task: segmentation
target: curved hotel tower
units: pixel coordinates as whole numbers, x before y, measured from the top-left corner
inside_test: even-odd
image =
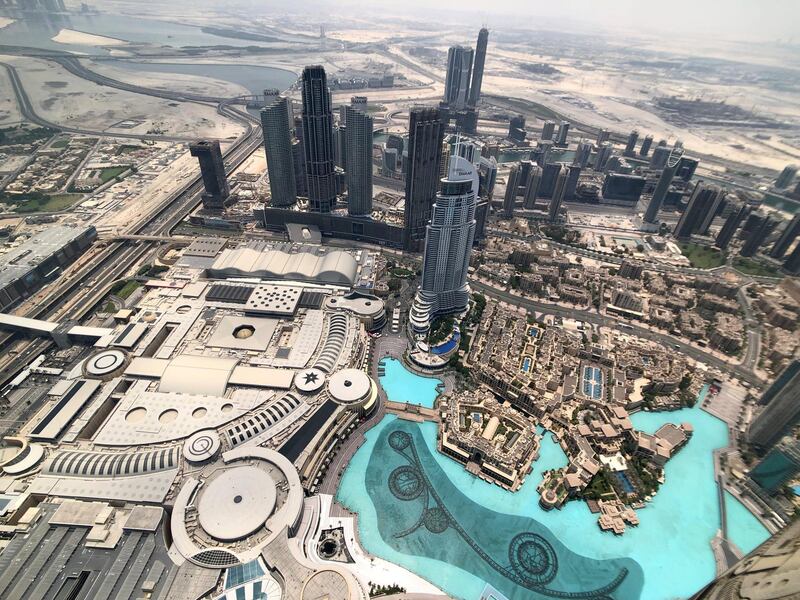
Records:
[[[460,312],[468,308],[469,296],[469,287],[466,281],[470,255],[476,227],[475,215],[478,186],[478,174],[474,166],[464,158],[454,154],[450,159],[447,175],[441,181],[441,189],[432,208],[431,220],[427,227],[421,283],[411,308],[409,319],[413,333],[424,335],[429,329],[431,320],[437,315]]]

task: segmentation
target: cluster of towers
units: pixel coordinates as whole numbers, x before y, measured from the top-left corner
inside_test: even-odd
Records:
[[[457,109],[462,109],[468,106],[475,107],[480,99],[481,89],[484,70],[489,31],[483,27],[479,33],[475,50],[469,47],[461,46],[449,47],[445,88],[443,101],[450,107]]]
[[[336,208],[337,198],[346,187],[348,213],[352,216],[369,216],[372,210],[372,153],[373,119],[357,104],[340,107],[338,127],[334,127],[334,113],[324,67],[310,66],[304,69],[301,77],[302,95],[302,114],[294,119],[289,98],[277,96],[260,111],[271,193],[271,207],[289,207],[296,204],[298,197],[308,197],[308,210],[326,214]]]

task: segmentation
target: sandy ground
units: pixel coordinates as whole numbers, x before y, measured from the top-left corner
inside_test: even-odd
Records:
[[[54,42],[66,44],[71,44],[87,46],[111,46],[128,45],[126,41],[104,36],[87,33],[69,29],[61,29],[55,37],[51,38]]]
[[[123,82],[155,89],[222,97],[230,97],[249,94],[250,92],[244,87],[234,83],[213,78],[182,74],[151,72],[140,72],[109,65],[107,61],[95,61],[86,64],[90,70]]]
[[[62,125],[85,129],[114,131],[113,126],[124,120],[138,120],[142,122],[132,128],[117,130],[128,133],[146,133],[155,129],[166,135],[226,139],[238,136],[243,130],[242,126],[219,115],[214,107],[189,103],[178,103],[98,85],[72,75],[53,63],[25,57],[15,57],[7,56],[0,59],[14,65],[36,110],[42,117]]]
[[[0,68],[0,125],[4,126],[20,122],[22,118],[10,80],[5,69]]]

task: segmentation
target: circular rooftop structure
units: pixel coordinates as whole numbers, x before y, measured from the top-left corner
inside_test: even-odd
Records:
[[[122,368],[125,364],[127,357],[123,351],[116,349],[111,349],[102,351],[88,358],[85,364],[85,373],[90,376],[97,377],[106,377],[113,374]]]
[[[373,395],[377,393],[377,388],[372,380],[364,371],[354,368],[339,370],[328,379],[328,392],[332,399],[339,404],[348,406],[365,404],[370,401]]]
[[[244,465],[222,471],[200,490],[197,510],[199,523],[203,530],[215,539],[223,541],[233,541],[245,538],[263,526],[275,508],[277,495],[275,483],[270,475],[264,470],[254,466]]]
[[[324,372],[318,368],[312,367],[297,372],[294,377],[294,384],[297,389],[304,393],[312,393],[321,389],[325,383],[326,377]]]
[[[190,436],[185,443],[183,449],[183,454],[186,460],[193,463],[200,463],[209,460],[215,456],[220,449],[221,443],[219,436],[216,431],[209,429],[199,431]]]

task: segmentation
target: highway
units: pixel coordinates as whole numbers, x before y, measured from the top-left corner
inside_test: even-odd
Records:
[[[79,320],[87,315],[108,292],[110,286],[151,250],[150,244],[115,241],[100,249],[95,257],[68,277],[62,277],[47,288],[44,298],[26,311],[22,311],[25,317],[58,320]],[[199,195],[203,187],[202,180],[199,174],[182,188],[175,191],[152,212],[130,226],[125,234],[149,236],[166,236],[200,203]],[[239,102],[234,98],[217,102],[217,113],[245,124],[246,132],[224,151],[226,170],[229,173],[241,164],[263,142],[258,120],[233,105]],[[41,339],[29,340],[10,351],[15,339],[14,333],[0,333],[0,349],[4,354],[0,367],[0,386],[4,385],[39,354],[49,347],[51,341]],[[20,80],[12,66],[4,65],[9,73],[23,115],[37,124],[68,132],[113,137],[133,137],[140,139],[147,136],[113,134],[72,130],[40,119],[34,112]],[[133,86],[135,93],[152,95],[149,88]],[[162,91],[155,90],[155,94],[162,98]],[[169,139],[162,136],[153,136],[162,140]]]
[[[717,368],[753,385],[762,385],[763,383],[751,370],[741,365],[732,364],[685,342],[679,338],[663,333],[651,330],[607,315],[603,315],[593,311],[570,308],[543,302],[537,301],[496,288],[475,280],[471,280],[470,285],[474,290],[510,304],[523,307],[529,311],[535,311],[560,317],[581,320],[595,325],[619,328],[621,324],[632,333],[639,337],[660,343],[666,348],[677,350],[695,360]]]

